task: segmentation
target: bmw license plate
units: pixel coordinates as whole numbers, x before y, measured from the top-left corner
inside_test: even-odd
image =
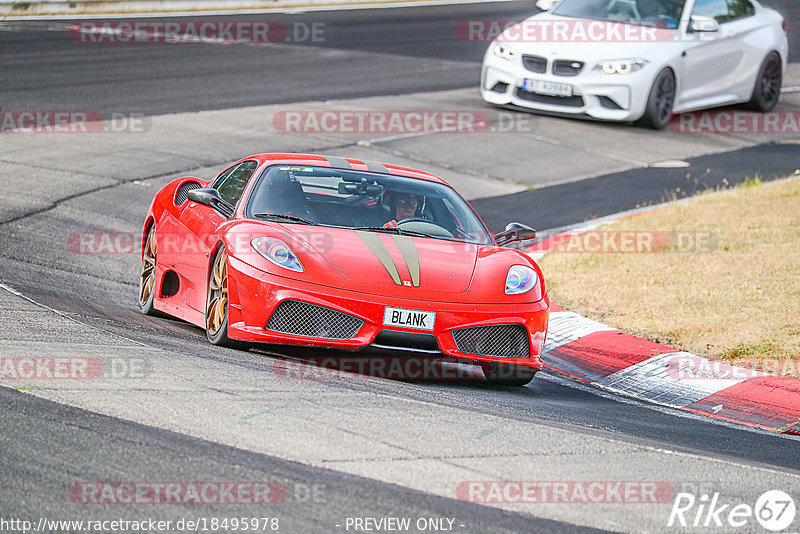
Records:
[[[421,311],[387,307],[385,309],[383,325],[392,326],[431,331],[434,329],[435,316],[435,312]]]
[[[568,84],[524,78],[522,87],[525,91],[554,96],[568,97],[573,95],[573,87]]]

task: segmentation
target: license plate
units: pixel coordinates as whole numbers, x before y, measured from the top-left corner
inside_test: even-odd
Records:
[[[383,325],[392,326],[431,331],[434,329],[435,316],[435,312],[421,311],[387,307],[385,309]]]
[[[523,89],[529,92],[533,92],[546,95],[568,97],[573,95],[573,88],[571,85],[554,82],[526,78],[523,81]]]

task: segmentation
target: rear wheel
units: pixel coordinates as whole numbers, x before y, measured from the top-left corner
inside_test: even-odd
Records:
[[[227,334],[228,326],[228,290],[227,257],[226,249],[221,247],[215,257],[209,278],[206,308],[206,331],[208,340],[215,345],[233,348],[245,348],[246,344],[229,338]]]
[[[647,102],[644,115],[639,119],[638,124],[651,129],[660,130],[666,127],[672,114],[676,91],[676,82],[673,72],[669,69],[665,67],[656,77],[650,91]]]
[[[155,225],[153,224],[149,228],[145,242],[143,253],[142,267],[140,276],[139,299],[140,308],[143,314],[148,315],[157,315],[156,311],[153,306],[156,276],[157,248]]]
[[[751,100],[749,101],[748,106],[758,111],[767,112],[773,110],[777,104],[780,98],[782,83],[782,65],[781,60],[778,54],[773,52],[767,56],[761,66],[761,68],[757,77]]]
[[[485,378],[489,383],[499,385],[515,386],[519,387],[527,384],[532,381],[539,370],[521,365],[506,364],[502,363],[487,363],[482,365]]]

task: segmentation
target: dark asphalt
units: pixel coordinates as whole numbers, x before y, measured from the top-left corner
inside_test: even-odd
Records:
[[[345,532],[345,517],[368,517],[455,518],[456,531],[467,533],[505,533],[538,532],[575,533],[603,531],[501,510],[436,496],[393,485],[242,450],[57,404],[5,388],[0,388],[0,442],[3,446],[0,517],[28,519],[36,523],[41,515],[53,520],[155,519],[166,520],[237,517],[279,518],[281,533]],[[189,482],[224,481],[275,482],[287,491],[281,503],[262,505],[243,504],[211,505],[93,505],[74,502],[69,488],[77,482]]]
[[[100,46],[72,44],[64,31],[32,25],[24,31],[0,31],[0,104],[3,109],[89,109],[103,111],[160,113],[234,107],[315,99],[346,98],[475,86],[483,45],[461,43],[454,34],[457,21],[475,18],[515,18],[530,10],[531,1],[414,9],[316,13],[287,17],[287,21],[326,22],[326,42],[305,46],[264,47],[187,45]],[[67,500],[68,486],[76,480],[285,480],[288,486],[324,484],[326,503],[289,501],[275,508],[289,532],[328,532],[345,514],[384,516],[455,516],[476,532],[580,531],[577,527],[431,496],[403,488],[236,449],[52,403],[0,387],[0,492],[3,496],[0,515],[22,517],[35,513],[73,519],[115,517],[126,510],[79,507]],[[681,417],[675,412],[597,395],[589,388],[572,388],[559,381],[537,379],[531,388],[491,388],[484,384],[408,383],[385,380],[331,382],[330,388],[368,389],[501,416],[658,447],[800,472],[796,441],[720,424],[710,420]],[[134,281],[122,277],[136,257],[84,258],[81,266],[53,257],[52,228],[81,231],[106,216],[135,229],[151,198],[129,198],[113,188],[81,198],[104,213],[85,212],[86,220],[59,219],[55,212],[45,212],[2,226],[0,268],[1,280],[57,309],[75,313],[74,318],[150,345],[247,367],[254,373],[270,372],[263,358],[209,347],[202,332],[185,324],[142,317],[136,309]],[[767,145],[728,154],[691,159],[692,168],[638,170],[474,203],[492,229],[505,222],[497,214],[510,212],[534,214],[527,223],[539,228],[552,228],[720,186],[759,175],[763,180],[791,173],[799,165],[796,146]],[[242,515],[242,510],[161,507],[142,514],[159,517]],[[798,21],[800,8],[794,0],[782,0],[781,5]],[[124,214],[117,209],[120,199],[125,202]]]
[[[5,22],[0,24],[0,108],[7,110],[76,109],[95,111],[107,116],[113,112],[155,114],[317,100],[400,94],[477,86],[484,43],[465,42],[456,34],[459,21],[495,19],[521,19],[537,11],[532,0],[495,3],[367,10],[309,12],[302,14],[242,15],[206,18],[202,20],[249,21],[258,20],[279,22],[288,30],[283,42],[277,45],[135,44],[100,44],[73,42],[68,35],[69,22]],[[800,61],[800,7],[796,0],[771,0],[772,4],[789,18],[792,61]],[[321,29],[318,39],[299,40],[313,28]]]
[[[553,229],[636,208],[659,204],[666,201],[693,196],[704,191],[730,187],[756,178],[765,181],[790,175],[800,169],[800,148],[796,145],[767,144],[728,152],[687,159],[690,168],[654,168],[634,169],[594,178],[503,196],[474,200],[472,204],[492,231],[502,230],[507,222],[509,213],[518,214],[519,221],[537,229]]]

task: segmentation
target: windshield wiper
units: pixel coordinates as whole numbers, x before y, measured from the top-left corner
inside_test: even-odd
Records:
[[[317,223],[306,219],[289,215],[279,214],[263,213],[253,214],[254,218],[270,220],[283,220],[288,221],[297,222],[310,225],[317,225]]]
[[[421,232],[402,229],[398,227],[359,227],[351,229],[355,230],[366,231],[371,231],[389,233],[393,233],[399,235],[411,236],[416,237],[422,237],[438,239],[437,237]]]

